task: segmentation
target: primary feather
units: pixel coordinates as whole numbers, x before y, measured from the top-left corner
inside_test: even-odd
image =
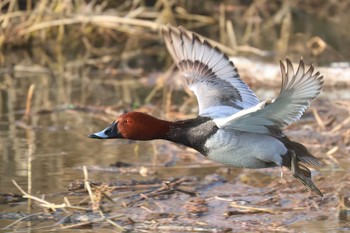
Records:
[[[254,93],[240,78],[237,70],[233,63],[217,48],[212,46],[204,39],[200,39],[200,37],[193,33],[191,33],[181,27],[177,28],[169,25],[163,29],[163,36],[167,47],[173,59],[177,66],[183,74],[185,84],[193,91],[197,98],[199,107],[199,115],[213,117],[226,117],[247,108],[252,107],[260,102]]]
[[[295,73],[291,62],[287,58],[286,62],[287,66],[287,71],[282,61],[281,64],[282,82],[279,96],[271,101],[264,101],[253,107],[232,115],[228,118],[214,120],[217,124],[219,128],[224,128],[237,130],[247,132],[265,134],[280,134],[282,129],[288,126],[299,119],[310,104],[310,101],[319,95],[322,89],[324,78],[318,73],[320,72],[313,73],[314,69],[312,65],[305,73],[305,66],[303,60],[300,61],[299,66]]]

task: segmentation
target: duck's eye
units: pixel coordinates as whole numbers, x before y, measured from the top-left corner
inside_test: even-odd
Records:
[[[124,121],[128,124],[132,123],[132,120],[131,119],[127,119]]]

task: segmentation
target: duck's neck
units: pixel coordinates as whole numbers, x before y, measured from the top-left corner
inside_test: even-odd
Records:
[[[190,147],[197,150],[204,155],[206,155],[208,151],[205,147],[206,140],[214,134],[215,134],[218,129],[216,125],[211,118],[205,117],[200,117],[192,119],[180,121],[170,122],[169,130],[164,139],[180,144]]]

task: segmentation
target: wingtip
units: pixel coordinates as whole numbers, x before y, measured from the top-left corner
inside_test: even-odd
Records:
[[[280,67],[282,74],[285,73],[285,66],[283,61],[281,60],[279,60]]]
[[[323,85],[325,81],[325,79],[323,75],[321,75],[316,79],[318,79],[322,86],[323,86]]]
[[[160,29],[161,31],[162,36],[165,37],[169,35],[169,37],[172,33],[179,34],[179,32],[178,28],[177,28],[174,26],[168,23],[169,24],[163,25],[162,25]]]
[[[318,72],[314,73],[315,69],[313,64],[310,65],[306,72],[305,73],[305,68],[306,66],[304,61],[302,57],[301,57],[299,61],[299,63],[297,71],[295,73],[294,70],[293,65],[290,59],[286,58],[286,66],[280,59],[280,64],[282,75],[282,77],[285,73],[285,75],[288,79],[292,78],[288,76],[293,76],[295,79],[298,75],[299,79],[301,77],[312,78],[318,81],[319,81],[320,86],[322,86],[324,82],[324,76],[319,73],[321,72],[317,71]],[[293,80],[289,80],[287,81],[291,81]]]
[[[287,76],[286,73],[286,69],[284,64],[282,60],[278,61],[280,62],[280,68],[282,76],[282,80],[281,89],[282,90],[287,82],[286,81],[288,80],[285,80]]]
[[[291,73],[294,74],[294,70],[291,60],[290,61],[287,57],[286,60],[287,70],[287,74]]]
[[[187,28],[186,30],[182,25],[180,25],[176,28],[182,32],[187,32]]]
[[[175,27],[173,26],[169,23],[166,24],[164,26],[164,24],[160,26],[160,29],[163,31],[168,31],[172,29],[173,28]]]
[[[160,33],[162,37],[168,39],[170,37],[171,25],[169,24],[165,25],[162,25],[160,28]]]
[[[305,67],[305,64],[303,59],[302,58],[301,56],[299,63],[299,67]],[[311,64],[310,68],[312,66]]]

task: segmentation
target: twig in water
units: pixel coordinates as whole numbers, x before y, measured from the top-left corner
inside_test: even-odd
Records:
[[[314,108],[313,107],[312,112],[318,124],[321,128],[321,129],[325,129],[325,125],[324,122],[319,115],[316,109]]]
[[[326,154],[331,161],[338,165],[339,165],[339,161],[333,156],[334,153],[338,151],[339,147],[338,146],[334,146],[333,148],[329,150]]]
[[[26,192],[19,186],[15,180],[12,180],[12,182],[19,190],[23,195],[23,198],[26,198],[31,199],[38,202],[40,206],[56,211],[56,209],[60,209],[64,210],[64,208],[69,208],[81,210],[87,210],[89,209],[77,206],[69,206],[65,203],[61,204],[57,204],[51,203],[41,198],[36,197],[31,195]]]
[[[30,116],[31,108],[31,104],[34,91],[35,87],[35,85],[33,84],[31,84],[28,90],[27,96],[26,105],[25,113],[23,119],[28,120]]]
[[[109,218],[106,217],[102,211],[99,211],[99,213],[103,219],[104,217],[106,221],[112,225],[117,228],[118,231],[123,232],[126,230],[121,226],[118,224],[114,222]],[[123,216],[122,214],[121,216]]]
[[[28,215],[21,218],[2,228],[0,229],[3,230],[10,229],[11,227],[22,221],[26,219],[37,215],[41,215],[43,213],[34,213],[29,215]]]
[[[350,122],[350,117],[347,117],[347,118],[332,129],[330,133],[335,133],[339,131],[342,127]]]
[[[94,212],[99,209],[99,206],[96,206],[95,200],[92,192],[91,187],[88,180],[88,174],[86,166],[83,166],[84,180],[84,186],[85,188],[88,192],[90,198],[91,204],[93,211]]]
[[[61,230],[62,229],[69,229],[91,224],[96,223],[109,219],[119,218],[124,216],[124,214],[115,214],[117,215],[113,215],[108,217],[102,217],[98,219],[93,220],[85,222],[83,222],[75,224],[67,225],[57,229],[53,229],[50,231],[55,231],[59,229]]]
[[[242,209],[249,212],[263,212],[271,214],[277,214],[280,212],[275,210],[265,208],[257,207],[247,206],[243,205],[239,205],[233,202],[231,202],[230,205],[231,207],[238,208]]]
[[[180,178],[170,182],[169,181],[163,182],[163,185],[159,188],[147,194],[144,193],[139,195],[141,196],[135,200],[130,202],[126,204],[126,206],[130,206],[138,202],[149,198],[152,197],[163,195],[168,195],[172,194],[176,192],[181,192],[187,194],[191,196],[195,196],[196,195],[196,191],[186,190],[176,187],[178,186],[182,183],[188,181],[188,179],[186,178]]]

